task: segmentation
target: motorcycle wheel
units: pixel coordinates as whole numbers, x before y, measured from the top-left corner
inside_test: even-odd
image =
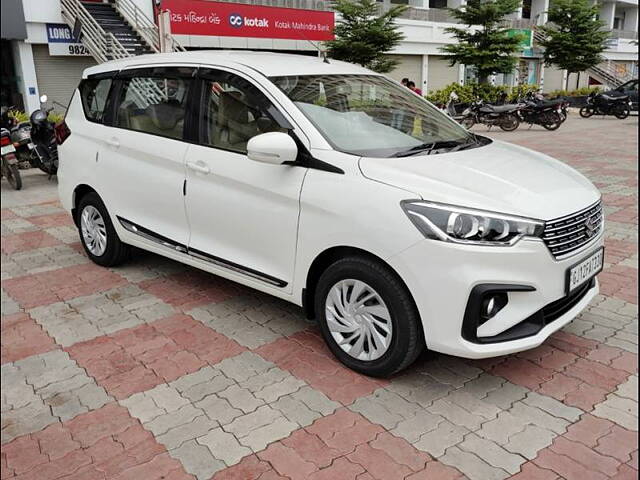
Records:
[[[49,152],[42,148],[38,151],[42,154],[38,158],[38,168],[43,172],[49,175],[55,175],[57,171],[57,167],[52,164]]]
[[[561,126],[563,122],[562,118],[560,114],[554,112],[548,115],[544,120],[542,124],[543,128],[548,129],[546,130],[552,131],[556,130]]]
[[[518,117],[513,114],[508,114],[504,116],[498,126],[504,131],[508,132],[515,131],[519,127],[520,121]]]
[[[20,190],[22,187],[22,181],[20,173],[17,164],[11,165],[3,160],[2,165],[2,174],[6,177],[8,182],[14,190]]]
[[[630,114],[630,109],[628,105],[624,104],[621,104],[614,107],[613,113],[615,117],[622,120],[622,119],[626,119]]]
[[[473,118],[469,117],[462,119],[460,123],[465,129],[469,130],[474,126],[475,122]]]
[[[588,118],[592,116],[595,112],[595,111],[592,107],[584,106],[586,107],[582,107],[579,112],[580,116],[584,118]]]

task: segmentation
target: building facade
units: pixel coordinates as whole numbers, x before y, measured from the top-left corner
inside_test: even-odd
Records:
[[[2,0],[2,104],[14,105],[29,112],[39,107],[39,96],[44,93],[59,105],[66,105],[85,68],[112,56],[104,51],[114,46],[95,34],[96,28],[106,37],[115,38],[121,55],[158,49],[148,32],[157,27],[144,22],[156,22],[159,8],[169,12],[162,31],[172,30],[172,36],[184,49],[253,49],[317,55],[323,39],[327,39],[327,22],[334,22],[327,0],[236,0],[230,1],[182,0]],[[473,79],[473,71],[462,65],[451,66],[443,57],[441,47],[455,41],[444,29],[455,24],[447,9],[461,6],[467,0],[380,0],[382,10],[400,2],[410,7],[397,22],[405,38],[391,54],[400,63],[390,76],[395,79],[410,78],[426,93],[454,82],[464,83]],[[606,0],[601,4],[599,16],[612,32],[603,63],[590,71],[571,75],[570,88],[600,84],[608,86],[638,75],[638,0]],[[535,27],[545,23],[550,0],[523,0],[522,6],[509,20],[513,29],[524,33],[529,40],[523,45],[516,71],[509,75],[499,75],[493,81],[497,84],[514,85],[524,83],[541,85],[545,92],[565,88],[566,72],[542,65],[541,52],[536,46]],[[110,24],[116,17],[106,15],[99,4],[112,10],[126,22],[131,33],[123,33],[125,25],[117,28]],[[261,19],[267,24],[251,24]]]

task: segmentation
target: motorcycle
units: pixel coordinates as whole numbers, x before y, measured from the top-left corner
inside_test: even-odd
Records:
[[[539,125],[550,131],[557,130],[567,118],[567,107],[565,100],[556,100],[548,101],[541,97],[530,92],[520,102],[521,108],[517,111],[521,121],[529,124],[531,129],[534,124]]]
[[[47,95],[40,96],[41,108],[36,110],[32,113],[30,118],[31,124],[31,139],[35,145],[34,152],[38,162],[38,167],[44,172],[51,176],[56,175],[58,167],[58,159],[57,144],[54,124],[48,120],[48,115],[53,109],[53,107],[46,109],[42,107],[47,101]]]
[[[490,128],[495,125],[508,132],[516,130],[520,123],[520,119],[518,115],[519,106],[514,104],[497,106],[483,103],[483,101],[478,99],[471,104],[467,109],[465,109],[460,120],[461,125],[469,130],[474,124],[479,123],[486,125]]]
[[[19,169],[18,168],[18,161],[15,148],[11,140],[10,131],[5,128],[0,128],[0,158],[1,156],[0,175],[6,177],[10,185],[16,190],[20,190],[22,187],[22,181]]]
[[[584,118],[589,118],[595,114],[606,115],[612,115],[619,119],[625,119],[630,115],[631,107],[630,97],[627,95],[613,95],[602,93],[591,92],[587,98],[587,105],[581,108],[579,112],[580,116]]]

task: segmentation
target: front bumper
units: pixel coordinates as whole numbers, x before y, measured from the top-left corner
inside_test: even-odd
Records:
[[[435,351],[467,358],[482,358],[502,355],[533,348],[541,344],[548,336],[568,323],[584,309],[600,290],[596,279],[570,302],[558,301],[566,296],[565,285],[567,270],[603,246],[603,234],[581,253],[559,261],[553,258],[545,244],[541,240],[525,239],[510,247],[496,247],[461,245],[425,239],[387,261],[404,280],[413,296],[421,316],[427,348]],[[508,304],[492,318],[477,329],[477,339],[463,335],[463,323],[473,288],[487,284],[526,287],[508,291]],[[538,316],[546,308],[560,305],[564,307],[546,321]],[[523,321],[538,321],[537,328],[521,329]],[[520,328],[520,335],[509,335]]]

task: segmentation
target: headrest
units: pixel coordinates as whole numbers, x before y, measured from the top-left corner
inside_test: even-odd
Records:
[[[171,130],[175,128],[177,124],[182,118],[183,115],[182,110],[179,106],[172,105],[167,103],[163,103],[159,104],[154,104],[150,105],[146,108],[146,112],[155,127],[161,130]]]
[[[247,123],[249,119],[248,115],[249,111],[248,106],[240,99],[241,93],[233,91],[220,92],[220,101],[219,118],[221,126],[225,126],[224,124],[230,120],[242,123]]]

